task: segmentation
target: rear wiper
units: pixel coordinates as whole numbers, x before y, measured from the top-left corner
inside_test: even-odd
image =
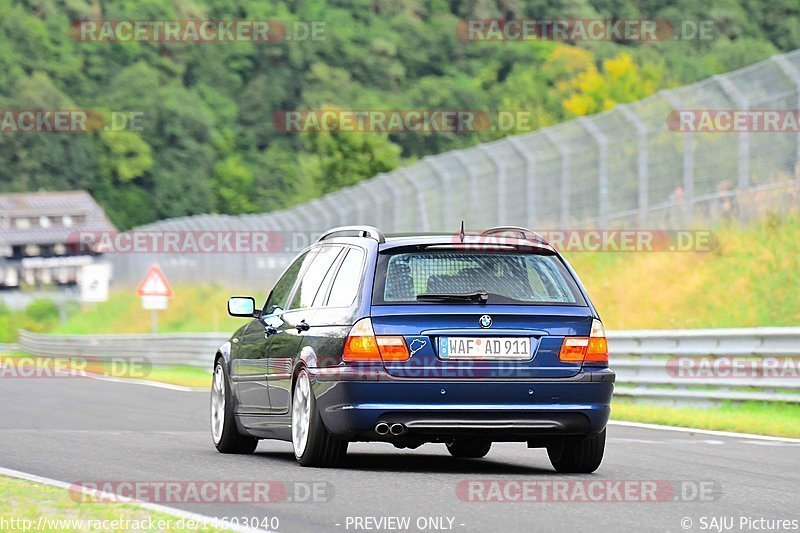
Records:
[[[487,292],[472,292],[470,293],[422,293],[416,296],[416,301],[444,301],[467,302],[487,303],[489,295]]]

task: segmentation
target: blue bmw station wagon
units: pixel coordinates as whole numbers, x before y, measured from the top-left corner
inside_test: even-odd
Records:
[[[304,466],[335,466],[344,458],[350,441],[384,441],[401,448],[414,448],[426,443],[444,443],[449,453],[457,458],[482,458],[494,442],[523,441],[530,448],[546,448],[554,468],[560,472],[593,472],[601,463],[615,375],[608,367],[608,350],[603,326],[575,272],[557,250],[533,231],[517,227],[496,227],[479,234],[427,234],[386,236],[375,227],[357,226],[331,229],[296,257],[274,286],[260,310],[252,297],[231,297],[227,308],[231,315],[250,319],[216,352],[211,397],[211,430],[216,448],[223,453],[252,453],[260,438],[291,441],[297,461]]]

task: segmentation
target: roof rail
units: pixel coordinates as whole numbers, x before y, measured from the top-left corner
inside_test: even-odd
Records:
[[[532,241],[547,245],[550,245],[545,238],[540,234],[532,230],[518,226],[498,226],[486,230],[481,233],[481,235],[491,235],[503,233],[518,233],[523,239]]]
[[[356,233],[356,237],[371,238],[380,243],[385,243],[385,236],[380,230],[372,226],[365,226],[344,226],[331,229],[325,232],[319,237],[318,242],[339,236],[349,236],[347,235],[337,235],[343,233]]]

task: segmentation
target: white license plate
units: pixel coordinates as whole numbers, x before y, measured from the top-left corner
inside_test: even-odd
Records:
[[[439,337],[439,356],[443,359],[531,359],[531,341],[529,337]]]

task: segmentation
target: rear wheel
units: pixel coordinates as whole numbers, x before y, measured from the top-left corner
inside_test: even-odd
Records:
[[[590,473],[595,471],[602,462],[606,437],[606,429],[599,433],[585,436],[572,436],[564,437],[558,442],[547,447],[548,455],[553,466],[559,473]]]
[[[211,423],[212,437],[217,450],[222,453],[241,454],[248,454],[253,452],[257,446],[258,442],[256,438],[240,434],[234,421],[232,394],[228,385],[227,373],[223,360],[219,359],[215,365],[211,393]]]
[[[475,440],[462,440],[458,439],[447,443],[447,449],[452,456],[458,458],[481,458],[488,454],[492,444],[491,441]]]
[[[292,399],[292,442],[295,456],[299,464],[303,466],[326,467],[337,465],[345,457],[349,441],[335,439],[325,427],[319,414],[307,372],[303,368],[295,381]]]

